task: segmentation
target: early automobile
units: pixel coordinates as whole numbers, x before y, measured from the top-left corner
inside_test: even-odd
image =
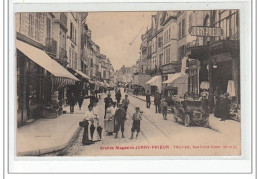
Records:
[[[209,113],[207,101],[201,99],[185,98],[175,98],[174,100],[174,104],[173,108],[174,118],[177,123],[179,119],[181,121],[182,121],[186,127],[190,126],[191,125],[197,125],[202,126],[209,127]]]

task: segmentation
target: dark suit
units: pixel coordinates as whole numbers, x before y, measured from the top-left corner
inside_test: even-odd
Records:
[[[147,108],[150,108],[151,103],[150,96],[148,93],[146,96],[146,104]]]
[[[120,129],[121,126],[121,131],[124,132],[124,126],[126,118],[126,111],[123,109],[118,109],[115,114],[115,118],[116,126],[115,130],[117,133]]]
[[[106,113],[108,106],[109,108],[109,103],[113,104],[113,101],[111,97],[107,97],[104,99],[105,105],[105,113],[104,118],[106,118]]]

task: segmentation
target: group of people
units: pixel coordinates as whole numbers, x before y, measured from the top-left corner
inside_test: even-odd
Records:
[[[161,96],[162,95],[158,92],[157,91],[154,97],[155,112],[157,113],[161,113],[162,111],[163,119],[166,120],[167,120],[167,111],[168,103],[167,103],[165,98]],[[146,107],[149,108],[150,108],[151,102],[151,96],[149,92],[150,91],[147,91],[146,96]]]
[[[120,90],[116,90],[116,94],[115,95],[116,100],[115,103],[111,97],[111,95],[109,92],[106,98],[104,98],[105,107],[104,122],[104,129],[106,133],[107,131],[107,135],[113,135],[113,133],[115,133],[115,137],[113,138],[118,138],[118,134],[120,130],[122,134],[122,138],[126,138],[124,133],[125,129],[125,122],[126,120],[128,107],[130,103],[127,94],[125,95],[124,99],[121,100],[121,92]],[[101,139],[101,134],[98,135],[100,136],[95,137],[94,132],[96,128],[97,130],[101,128],[99,118],[100,118],[99,113],[96,107],[97,105],[98,100],[90,100],[90,104],[88,105],[88,109],[85,114],[84,119],[82,122],[84,122],[84,130],[83,134],[82,143],[85,145],[93,144],[94,142],[102,140]],[[138,137],[140,130],[140,122],[142,119],[142,114],[139,107],[136,107],[135,110],[136,110],[132,117],[133,123],[131,130],[131,139],[133,139],[134,133],[135,131],[136,133],[136,138]],[[90,134],[91,140],[89,137],[89,132]]]
[[[74,93],[75,92],[71,92],[67,93],[68,104],[70,105],[70,113],[74,113],[74,106],[78,103],[80,111],[84,100],[84,95],[85,95],[83,91],[79,91],[76,96]]]

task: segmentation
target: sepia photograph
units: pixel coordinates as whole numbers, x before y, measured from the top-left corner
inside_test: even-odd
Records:
[[[43,157],[108,156],[241,156],[241,128],[240,41],[240,9],[215,9],[213,10],[191,10],[108,12],[16,12],[15,17],[16,109],[16,157],[35,156]]]

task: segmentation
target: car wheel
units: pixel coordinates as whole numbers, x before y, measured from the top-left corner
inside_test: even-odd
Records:
[[[176,116],[178,116],[177,109],[175,108],[173,108],[174,121],[177,122],[178,121],[178,117]]]
[[[189,114],[185,114],[185,118],[184,123],[186,127],[190,126],[191,122],[191,120]]]

